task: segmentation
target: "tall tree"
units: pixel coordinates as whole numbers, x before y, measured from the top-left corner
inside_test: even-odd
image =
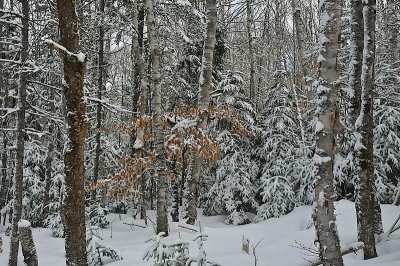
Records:
[[[139,92],[139,96],[138,111],[140,116],[142,117],[146,114],[147,100],[147,93],[148,87],[147,76],[145,68],[145,63],[143,57],[143,46],[144,14],[144,10],[142,1],[134,1],[132,16],[132,22],[134,29],[132,44],[132,54],[135,61],[134,73],[135,85],[136,88]],[[139,128],[136,137],[136,138],[133,146],[135,153],[137,149],[137,157],[144,157],[144,136],[145,130],[144,125]],[[141,207],[140,211],[141,219],[144,219],[147,225],[146,211],[145,182],[145,176],[142,170],[141,173],[141,184],[140,189]]]
[[[154,123],[155,147],[157,154],[156,170],[157,180],[157,233],[163,232],[168,236],[168,231],[167,200],[166,196],[167,188],[167,178],[165,170],[166,153],[164,147],[164,138],[162,120],[161,85],[160,51],[157,38],[155,17],[152,0],[146,0],[147,16],[147,22],[149,38],[149,48],[151,53],[154,88]]]
[[[253,16],[251,7],[252,5],[252,1],[250,0],[246,0],[246,24],[248,43],[249,52],[250,60],[249,59],[250,67],[250,100],[253,102],[254,106],[257,106],[256,90],[255,71],[255,63],[253,37],[252,25],[253,21]]]
[[[361,74],[360,86],[354,88],[360,92],[356,93],[361,97],[359,113],[355,126],[356,134],[356,142],[357,158],[359,163],[356,186],[357,193],[356,198],[357,219],[358,229],[358,239],[364,243],[364,259],[369,259],[377,256],[374,234],[383,232],[380,211],[380,207],[376,197],[376,189],[374,179],[373,129],[373,102],[375,50],[375,29],[376,11],[375,9],[376,1],[372,1],[364,2],[360,0],[357,7],[357,12],[363,12],[356,16],[364,18],[356,23],[363,23],[363,31],[358,31],[364,34],[358,37],[363,40],[363,51],[362,64],[360,64]]]
[[[9,258],[9,266],[16,266],[18,259],[19,240],[18,235],[18,223],[22,216],[23,183],[24,171],[25,133],[25,121],[26,103],[27,91],[28,71],[25,67],[28,59],[29,41],[29,0],[22,0],[22,16],[21,18],[22,22],[21,35],[22,47],[20,53],[20,59],[22,66],[20,75],[18,95],[18,109],[17,132],[17,140],[16,147],[17,159],[14,182],[14,195],[13,216],[11,238]]]
[[[307,74],[306,61],[305,63],[306,49],[306,41],[307,35],[305,31],[301,16],[300,0],[291,0],[292,2],[293,17],[293,21],[296,32],[297,45],[297,49],[300,67],[300,76],[301,84],[303,83],[302,81]]]
[[[64,74],[63,92],[65,97],[67,130],[68,140],[66,150],[64,154],[65,174],[65,183],[66,187],[63,210],[65,217],[65,239],[66,261],[67,266],[87,266],[85,214],[85,192],[84,188],[85,168],[84,154],[85,146],[85,141],[88,130],[88,122],[86,114],[86,104],[84,96],[84,82],[86,71],[86,59],[84,54],[80,50],[80,39],[75,0],[67,1],[61,0],[57,0],[57,6],[59,22],[60,41],[61,45],[49,41],[48,44],[63,54]]]
[[[100,158],[102,150],[101,145],[101,139],[102,115],[102,93],[104,85],[104,41],[105,33],[104,24],[105,0],[100,0],[100,5],[99,9],[100,15],[99,35],[98,43],[99,47],[98,56],[98,69],[97,92],[97,98],[98,102],[96,108],[96,119],[95,152],[95,156],[93,174],[92,182],[96,185],[99,178],[100,162],[101,164]],[[91,193],[91,200],[94,205],[96,200],[97,190],[93,189]]]
[[[198,102],[200,113],[198,127],[201,130],[206,130],[208,121],[207,120],[207,116],[210,99],[210,95],[212,87],[213,58],[216,39],[216,31],[217,15],[216,0],[206,0],[207,10],[207,24],[206,37],[204,45],[201,71],[199,81],[200,86],[199,97],[199,102]],[[202,168],[202,163],[203,161],[201,157],[195,155],[193,165],[192,176],[189,182],[189,201],[187,209],[188,215],[187,224],[194,224],[197,219],[197,207],[199,195],[200,175]]]
[[[324,266],[339,266],[343,265],[342,255],[340,249],[340,243],[337,231],[333,202],[334,198],[333,171],[335,139],[334,125],[337,120],[338,77],[337,64],[337,54],[339,38],[339,28],[341,17],[341,0],[326,0],[320,2],[320,22],[319,37],[320,53],[318,58],[319,62],[319,80],[315,82],[317,94],[318,110],[318,120],[316,128],[316,132],[317,142],[314,156],[314,160],[317,170],[317,176],[315,186],[315,206],[313,218],[319,245],[319,256]]]
[[[400,2],[397,0],[387,0],[388,17],[389,25],[389,36],[388,34],[389,40],[389,46],[391,55],[391,59],[392,63],[396,63],[399,59],[400,58],[399,45],[398,34],[399,36],[399,27],[400,29],[398,18],[397,20],[397,15],[399,10],[399,6]]]

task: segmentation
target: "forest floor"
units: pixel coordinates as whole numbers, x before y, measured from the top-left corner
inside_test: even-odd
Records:
[[[259,223],[240,226],[225,225],[223,216],[206,217],[201,215],[200,219],[203,231],[209,236],[204,246],[207,253],[207,258],[224,266],[249,266],[254,265],[254,258],[251,247],[261,241],[255,250],[258,258],[258,266],[302,266],[309,265],[305,259],[310,259],[312,254],[298,247],[299,244],[308,247],[313,247],[314,233],[314,227],[310,225],[310,220],[312,208],[308,205],[297,208],[289,214],[279,218],[275,218]],[[100,233],[106,245],[116,248],[124,259],[107,265],[113,266],[132,266],[151,265],[151,261],[143,261],[142,257],[146,249],[150,244],[144,242],[154,235],[153,227],[144,228],[128,225],[132,223],[143,224],[142,220],[135,220],[129,215],[109,214],[110,225]],[[391,234],[390,239],[382,240],[377,246],[379,257],[368,261],[362,261],[362,251],[344,256],[345,265],[368,265],[391,266],[400,265],[400,231]],[[35,228],[33,232],[39,258],[39,266],[65,266],[63,239],[52,238],[50,229]],[[357,241],[356,232],[356,219],[354,207],[354,203],[343,200],[336,203],[337,225],[342,246],[352,243]],[[170,236],[164,239],[167,243],[180,238],[190,243],[190,256],[197,256],[198,252],[197,243],[193,241],[195,233],[189,230],[179,227],[179,223],[171,223],[170,228]],[[384,230],[388,229],[400,212],[400,208],[392,205],[382,205],[383,222]],[[4,246],[4,251],[0,256],[0,265],[7,265],[9,245],[9,237],[5,237],[1,229]],[[250,255],[241,250],[243,236],[250,240]],[[21,251],[19,265],[23,265]],[[150,212],[150,217],[154,217],[154,212]]]

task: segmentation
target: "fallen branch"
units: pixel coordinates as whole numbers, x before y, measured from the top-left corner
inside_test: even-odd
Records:
[[[131,226],[135,226],[143,228],[147,228],[147,226],[140,225],[132,223],[127,223],[123,222],[123,224]]]
[[[352,253],[356,253],[356,251],[357,251],[364,248],[364,243],[362,242],[354,242],[356,243],[352,243],[341,248],[341,255],[343,256]],[[315,260],[307,260],[307,261],[312,264],[306,264],[309,266],[318,266],[322,264],[323,263],[320,258],[316,258]]]
[[[388,231],[386,235],[386,237],[389,237],[391,233],[392,233],[400,228],[400,225],[397,225],[400,219],[400,215],[399,215]]]
[[[191,227],[187,225],[178,224],[178,228],[179,227],[195,232],[198,232],[198,228],[194,227]]]

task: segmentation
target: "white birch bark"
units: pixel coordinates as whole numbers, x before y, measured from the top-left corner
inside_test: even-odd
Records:
[[[316,83],[318,104],[317,141],[316,150],[314,156],[314,160],[317,170],[317,174],[315,188],[315,197],[313,219],[316,230],[317,240],[319,248],[319,256],[324,266],[342,266],[343,262],[340,248],[340,244],[336,226],[336,221],[333,203],[334,198],[333,175],[333,170],[335,137],[334,126],[337,106],[338,90],[337,54],[339,34],[339,28],[341,17],[341,0],[324,0],[320,2],[320,18],[319,41],[320,48],[319,63],[319,79]]]
[[[206,38],[203,51],[202,64],[199,82],[200,86],[199,98],[200,120],[198,127],[201,130],[206,130],[207,126],[207,111],[209,106],[212,83],[213,57],[216,39],[216,29],[217,17],[216,0],[206,0],[207,10],[207,23]],[[203,160],[200,156],[194,155],[193,167],[191,180],[189,180],[189,201],[187,211],[188,217],[187,224],[194,224],[197,219],[197,209],[200,180],[200,175]]]
[[[166,200],[167,182],[165,171],[166,154],[164,147],[164,139],[162,121],[161,85],[160,52],[156,35],[156,25],[153,7],[153,0],[146,0],[148,33],[149,45],[152,61],[153,78],[154,86],[154,110],[155,112],[153,122],[154,122],[155,146],[157,154],[156,168],[157,182],[157,233],[163,232],[168,236],[167,202]]]

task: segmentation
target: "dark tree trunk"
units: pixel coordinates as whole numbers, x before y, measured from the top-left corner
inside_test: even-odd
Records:
[[[179,222],[179,184],[177,168],[177,161],[175,158],[171,167],[173,172],[174,178],[172,181],[172,197],[171,216],[173,221],[175,222]]]
[[[102,116],[102,102],[101,104],[103,87],[104,63],[104,37],[105,33],[103,23],[101,20],[99,28],[99,40],[98,65],[99,73],[98,71],[97,97],[98,101],[96,108],[96,125],[95,146],[96,144],[95,151],[95,159],[94,163],[92,183],[95,185],[97,184],[99,177],[100,161],[101,151],[101,138]],[[91,204],[95,206],[97,192],[96,187],[91,192]],[[100,0],[100,9],[101,17],[105,16],[104,15],[105,7],[105,0]]]
[[[85,192],[84,188],[85,168],[84,160],[85,142],[88,130],[88,120],[86,114],[86,103],[84,99],[84,81],[86,70],[86,63],[83,54],[80,54],[80,40],[78,22],[76,11],[76,0],[69,1],[57,0],[58,15],[59,19],[60,43],[74,56],[63,52],[64,72],[64,81],[63,89],[66,105],[66,112],[68,144],[64,157],[65,171],[65,179],[66,191],[64,201],[63,212],[65,216],[65,238],[66,260],[67,266],[87,266],[86,243],[85,212]]]
[[[144,19],[144,7],[142,1],[140,1],[140,5],[135,1],[133,9],[132,19],[133,27],[138,31],[133,33],[132,49],[132,53],[135,64],[134,68],[135,70],[134,76],[135,82],[135,91],[139,92],[139,98],[137,111],[141,117],[145,116],[147,104],[147,89],[148,91],[147,75],[145,67],[145,63],[143,57],[143,41]],[[133,146],[133,154],[140,158],[144,157],[145,147],[145,142],[144,138],[145,128],[144,126],[136,131],[136,138],[133,138],[132,142]],[[146,202],[146,174],[140,169],[141,180],[140,193],[141,202],[140,207],[140,218],[144,220],[147,225]],[[134,98],[134,104],[138,99]],[[140,145],[134,145],[136,144],[142,144]]]
[[[24,171],[24,155],[25,147],[24,149],[25,131],[25,119],[27,88],[27,84],[28,72],[21,69],[19,89],[18,107],[17,132],[17,140],[16,147],[17,159],[14,184],[15,183],[13,212],[12,227],[9,260],[9,266],[16,266],[18,259],[19,240],[18,235],[18,222],[22,216],[23,179]],[[28,59],[29,39],[29,0],[23,0],[22,3],[22,46],[20,58],[23,67]]]
[[[359,94],[361,98],[360,112],[355,127],[358,134],[359,140],[362,144],[358,149],[357,159],[359,163],[356,187],[356,203],[358,231],[358,240],[364,243],[364,259],[369,259],[377,256],[374,233],[382,233],[382,224],[380,214],[380,207],[376,197],[376,189],[374,180],[373,147],[373,100],[374,78],[375,44],[375,26],[376,12],[375,8],[376,2],[371,0],[367,4],[363,3],[359,9],[362,13],[363,17],[363,31],[362,40],[364,40],[363,47],[363,55],[361,67],[361,89]]]
[[[45,187],[43,201],[43,207],[42,220],[46,219],[46,218],[49,213],[50,195],[50,191],[52,179],[52,159],[54,155],[54,143],[50,139],[48,146],[48,151],[45,163],[46,168],[45,173]],[[49,131],[51,136],[52,129],[50,129]]]

